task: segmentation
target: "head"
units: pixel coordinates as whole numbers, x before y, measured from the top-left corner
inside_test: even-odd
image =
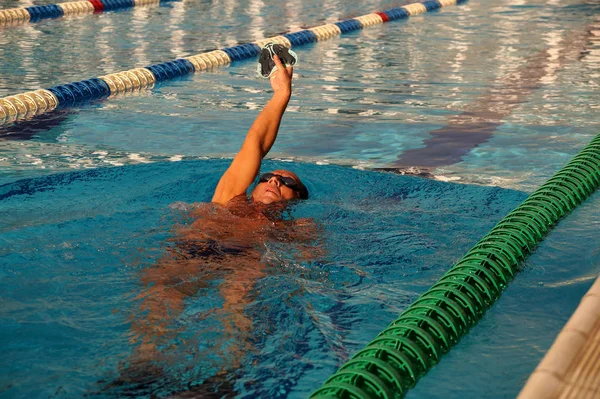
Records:
[[[253,202],[258,203],[269,204],[279,202],[286,202],[295,199],[308,199],[308,191],[297,175],[292,172],[284,170],[277,170],[275,171],[266,173],[261,175],[259,182],[252,192],[251,197]]]

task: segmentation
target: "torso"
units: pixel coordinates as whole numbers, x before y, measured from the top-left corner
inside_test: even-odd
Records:
[[[190,215],[196,220],[189,226],[180,230],[177,239],[177,246],[182,254],[189,259],[190,257],[221,258],[231,255],[255,258],[265,249],[265,244],[272,241],[293,243],[298,240],[303,241],[308,234],[314,233],[314,225],[305,219],[295,220],[281,220],[281,209],[260,207],[251,204],[245,196],[237,196],[223,206],[212,203],[206,203],[196,204]],[[311,232],[306,231],[309,224]]]

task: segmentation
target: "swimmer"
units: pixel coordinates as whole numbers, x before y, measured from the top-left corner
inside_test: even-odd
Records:
[[[325,255],[320,226],[311,219],[282,218],[282,214],[290,202],[308,198],[308,191],[295,173],[285,170],[277,170],[262,174],[253,190],[246,194],[258,175],[262,161],[275,142],[281,121],[291,96],[293,70],[291,66],[285,67],[279,57],[275,55],[274,60],[277,70],[270,78],[273,94],[248,131],[241,149],[220,179],[210,203],[193,204],[189,213],[194,222],[178,227],[164,254],[155,264],[140,270],[141,291],[136,296],[141,302],[131,318],[131,342],[134,347],[133,353],[121,368],[119,378],[112,383],[112,387],[137,387],[144,390],[151,390],[154,383],[163,384],[164,371],[193,353],[205,363],[211,359],[216,362],[214,367],[220,370],[217,376],[229,375],[242,366],[243,359],[251,353],[257,353],[252,336],[257,320],[246,311],[260,293],[255,290],[256,283],[270,273],[277,273],[282,264],[277,251],[285,251],[287,267],[303,267],[303,263],[321,260]],[[187,316],[198,321],[192,324],[178,323],[178,319],[184,312],[188,298],[199,298],[205,295],[214,295],[216,290],[221,298],[218,306]],[[195,342],[204,338],[204,332],[213,336],[219,323],[222,339],[208,347],[208,343]],[[187,328],[196,329],[195,338],[188,338],[185,344],[177,337]],[[211,384],[211,375],[198,375],[196,379],[207,378],[201,389]]]
[[[282,117],[286,109],[292,93],[292,83],[293,70],[291,66],[284,67],[279,57],[274,53],[273,60],[277,68],[270,80],[274,95],[257,117],[249,130],[241,149],[219,181],[211,202],[226,206],[239,206],[243,201],[255,206],[267,205],[276,203],[284,206],[291,200],[308,198],[308,191],[297,175],[290,171],[284,170],[278,170],[261,175],[258,183],[247,199],[246,192],[258,175],[263,158],[267,155],[276,140]]]

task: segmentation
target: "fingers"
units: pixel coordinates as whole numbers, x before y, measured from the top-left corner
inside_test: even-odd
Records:
[[[274,61],[277,68],[277,70],[285,70],[290,77],[292,76],[293,72],[293,68],[290,66],[284,67],[283,63],[282,63],[280,58],[275,53],[273,56],[273,61]]]
[[[272,58],[275,63],[276,67],[277,65],[278,70],[283,70],[284,68],[282,63],[279,57],[275,54],[274,54]]]

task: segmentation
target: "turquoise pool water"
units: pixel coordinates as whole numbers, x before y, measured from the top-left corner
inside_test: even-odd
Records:
[[[309,262],[294,256],[294,243],[267,240],[262,252],[266,275],[254,282],[256,292],[244,311],[253,324],[252,332],[231,334],[231,346],[251,345],[239,366],[233,366],[226,356],[219,357],[222,332],[219,321],[228,317],[226,312],[217,312],[223,305],[218,288],[228,278],[202,271],[194,275],[182,274],[185,282],[212,281],[208,286],[197,288],[186,298],[186,309],[169,324],[181,330],[172,340],[178,345],[165,349],[157,362],[164,370],[159,376],[132,382],[109,392],[119,398],[124,391],[137,395],[185,390],[187,383],[198,384],[225,366],[232,384],[241,396],[269,397],[304,396],[327,374],[332,373],[340,360],[359,348],[409,304],[505,212],[526,197],[520,192],[496,188],[451,184],[389,174],[359,171],[341,167],[298,164],[293,166],[299,175],[312,176],[308,188],[314,193],[311,200],[297,205],[293,217],[313,217],[323,229],[315,244],[327,252]],[[1,289],[4,294],[2,341],[10,369],[3,377],[15,396],[49,396],[57,390],[64,397],[80,396],[100,389],[99,380],[117,380],[135,351],[133,323],[145,317],[139,306],[146,288],[145,271],[160,263],[171,243],[175,224],[186,224],[184,203],[210,200],[210,190],[228,163],[221,161],[194,161],[101,169],[44,177],[1,186],[0,197],[9,217],[3,221],[1,232],[4,270]],[[267,164],[266,169],[279,168],[288,164]],[[220,268],[214,260],[211,269]]]
[[[313,196],[292,209],[290,219],[313,218],[320,230],[312,245],[321,254],[308,263],[292,243],[275,235],[261,250],[265,274],[253,282],[255,290],[242,314],[254,324],[250,331],[226,331],[223,322],[229,320],[219,291],[232,270],[186,275],[185,308],[168,322],[169,337],[152,365],[131,362],[138,346],[134,325],[146,315],[140,308],[151,285],[146,277],[175,244],[176,227],[189,225],[190,204],[207,201],[228,160],[238,149],[244,134],[269,94],[264,81],[255,78],[252,61],[171,82],[141,95],[113,99],[20,125],[0,128],[0,271],[3,368],[0,396],[10,398],[187,396],[210,388],[235,397],[304,397],[402,311],[502,217],[598,133],[598,4],[588,1],[485,0],[472,2],[296,49],[301,61],[295,72],[295,92],[270,162],[263,168],[286,167],[303,176]],[[338,0],[321,2],[217,1],[186,2],[7,28],[0,30],[0,96],[110,73],[292,30],[402,5],[408,2]],[[514,398],[600,269],[598,193],[594,195],[550,233],[490,313],[407,395],[411,398]],[[375,172],[370,168],[396,168],[428,172],[439,181]],[[30,5],[28,1],[11,1],[10,6]]]

